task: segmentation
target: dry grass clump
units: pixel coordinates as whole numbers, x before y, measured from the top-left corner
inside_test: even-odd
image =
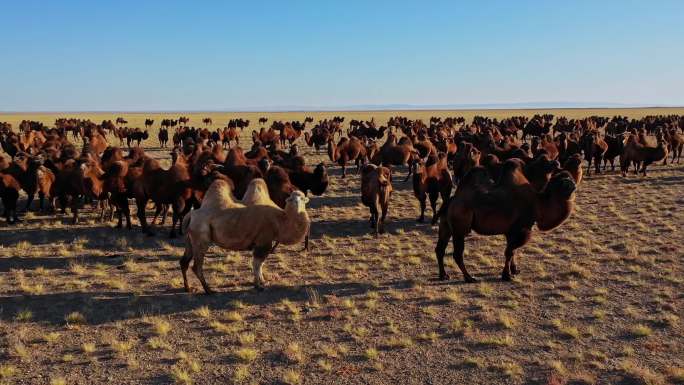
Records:
[[[42,340],[49,344],[51,344],[57,342],[61,336],[61,334],[57,332],[51,332],[43,335]]]
[[[23,309],[25,310],[21,310],[16,314],[14,319],[18,322],[26,322],[30,321],[33,317],[33,312],[27,309]]]
[[[246,346],[254,344],[256,338],[255,334],[251,333],[243,333],[238,336],[238,341],[242,346]]]
[[[95,352],[96,350],[96,345],[93,343],[83,343],[81,346],[83,353],[87,354],[91,354]]]
[[[399,348],[403,349],[408,348],[414,345],[414,341],[409,337],[408,336],[398,337],[393,336],[386,340],[385,345],[389,348]]]
[[[417,339],[422,341],[433,342],[437,340],[440,337],[438,333],[434,331],[432,331],[428,332],[420,333],[417,337]]]
[[[86,319],[84,315],[79,312],[72,312],[65,316],[65,321],[66,321],[68,325],[82,325],[86,323]]]
[[[188,370],[178,366],[173,366],[171,369],[170,376],[174,383],[182,385],[191,385],[193,384],[192,380],[192,376]]]
[[[619,367],[620,369],[631,381],[647,385],[657,385],[664,384],[665,382],[662,376],[652,371],[651,369],[641,366],[634,361],[630,360],[626,360],[621,363]]]
[[[162,318],[151,318],[150,322],[153,328],[155,334],[159,336],[165,336],[171,331],[172,327],[170,323],[166,320]]]
[[[232,375],[233,381],[234,383],[239,384],[244,382],[249,378],[250,374],[249,366],[245,365],[238,365],[233,372],[233,377]]]
[[[478,339],[478,343],[484,346],[496,347],[511,346],[514,344],[514,339],[509,335],[497,336],[493,336],[484,336]]]
[[[564,325],[561,320],[557,319],[553,319],[551,323],[561,335],[565,338],[576,339],[580,337],[580,333],[577,327]]]
[[[8,364],[4,364],[0,365],[0,380],[7,380],[13,377],[14,377],[17,372],[17,370],[15,366]]]
[[[378,359],[379,357],[379,353],[377,349],[372,347],[371,348],[367,348],[364,352],[364,356],[367,360],[372,361],[374,361]]]
[[[67,385],[67,382],[65,378],[60,376],[56,377],[54,377],[50,379],[50,385]]]
[[[511,362],[501,362],[492,366],[492,368],[500,371],[507,376],[513,378],[522,376],[524,370],[519,364]]]
[[[228,321],[231,322],[241,322],[243,319],[242,315],[240,315],[240,313],[236,311],[231,311],[226,314],[224,318]]]
[[[110,338],[108,343],[113,351],[117,353],[121,356],[125,356],[125,354],[129,352],[133,347],[136,342],[132,340],[126,341],[120,341],[115,338]]]
[[[462,366],[466,368],[480,368],[484,366],[484,360],[478,357],[465,357],[461,363],[461,367]]]
[[[210,327],[218,333],[225,334],[232,334],[238,332],[242,328],[241,324],[237,323],[227,324],[215,320],[210,322]]]
[[[282,380],[284,384],[289,385],[299,385],[302,381],[301,374],[295,370],[289,369],[283,373]]]
[[[236,350],[235,350],[234,354],[236,358],[243,362],[248,363],[253,361],[258,357],[259,353],[256,349],[248,347],[243,347]]]
[[[193,311],[194,314],[199,317],[207,319],[211,317],[212,315],[211,311],[208,306],[201,306]]]
[[[629,334],[634,337],[645,337],[650,336],[653,332],[651,328],[643,324],[637,324],[629,329]]]
[[[152,337],[148,339],[147,344],[148,347],[154,350],[158,350],[160,349],[167,350],[171,350],[171,345],[160,337]]]
[[[324,359],[319,359],[317,362],[317,364],[321,369],[322,370],[327,373],[331,372],[333,368],[333,365],[328,361]]]
[[[286,348],[284,349],[283,354],[287,359],[289,361],[293,363],[302,363],[305,359],[304,354],[300,345],[296,341],[288,344]]]

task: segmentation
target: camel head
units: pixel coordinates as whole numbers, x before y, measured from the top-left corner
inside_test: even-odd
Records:
[[[565,201],[569,201],[574,200],[574,194],[576,190],[576,185],[570,173],[566,171],[562,171],[552,176],[543,193],[548,198],[556,198]]]
[[[286,212],[288,208],[295,209],[297,213],[301,213],[305,212],[306,205],[310,200],[300,191],[295,189],[291,194],[286,200]]]
[[[378,180],[378,184],[382,190],[390,186],[392,179],[391,173],[391,169],[388,167],[379,167],[377,173]]]

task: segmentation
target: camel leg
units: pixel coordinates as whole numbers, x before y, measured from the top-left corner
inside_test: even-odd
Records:
[[[161,206],[161,215],[159,223],[160,226],[163,226],[165,223],[166,219],[168,215],[168,205],[164,204],[162,205]]]
[[[377,214],[377,206],[375,205],[371,205],[373,206],[369,207],[370,213],[370,226],[373,230],[374,229],[376,228]]]
[[[447,225],[442,221],[444,223],[440,223],[439,230],[439,235],[437,244],[435,250],[436,257],[438,265],[439,275],[439,280],[449,280],[450,278],[446,272],[444,266],[444,257],[447,246],[449,241],[451,237],[451,232]]]
[[[155,205],[154,210],[154,215],[151,222],[153,225],[157,224],[157,218],[159,218],[159,213],[160,215],[164,207],[161,205]],[[160,223],[160,225],[163,225],[163,223]]]
[[[465,244],[465,237],[452,234],[454,240],[452,241],[454,249],[453,253],[453,257],[464,277],[465,282],[470,283],[478,282],[477,280],[471,276],[468,272],[466,268],[463,260],[463,256]]]
[[[196,245],[195,242],[192,242],[192,246],[193,250],[191,257],[194,261],[192,268],[193,271],[199,280],[206,294],[212,294],[213,290],[209,287],[203,274],[203,265],[204,257],[208,247],[203,243]],[[187,279],[184,283],[187,285]],[[186,290],[188,290],[187,286]]]
[[[72,220],[72,224],[77,224],[78,222],[78,205],[79,207],[78,197],[73,197],[72,202],[71,208],[73,216]]]
[[[419,218],[417,220],[418,222],[423,223],[424,221],[424,215],[426,208],[426,195],[421,193],[418,199],[420,204],[420,210],[421,210]]]
[[[25,212],[29,212],[30,211],[30,207],[35,195],[35,192],[30,192],[28,193],[27,194],[27,200],[26,205],[24,210]]]
[[[254,278],[254,283],[256,291],[263,291],[264,289],[263,284],[264,286],[265,281],[263,277],[263,273],[262,268],[266,258],[271,248],[271,245],[267,245],[265,246],[258,246],[254,248],[253,255],[252,263]]]
[[[388,205],[386,204],[384,205],[382,205],[381,209],[382,215],[379,222],[379,233],[385,233],[384,224],[385,226],[385,219],[387,215],[388,209]]]
[[[179,201],[172,203],[172,226],[169,234],[169,238],[176,238],[176,225],[179,221],[179,219],[182,219],[181,213],[184,209],[184,207],[183,202]]]
[[[591,168],[592,162],[592,158],[591,156],[586,160],[588,161],[587,172],[587,176],[591,175]]]
[[[510,281],[512,276],[518,273],[519,271],[515,262],[514,255],[515,250],[528,242],[531,235],[531,229],[524,228],[516,232],[507,234],[506,236],[507,244],[505,251],[505,256],[506,260],[502,274],[502,280],[506,281]]]
[[[437,200],[439,196],[439,192],[436,191],[429,194],[429,198],[431,207],[433,213],[433,217],[430,224],[434,225],[436,224],[438,219],[437,214]]]
[[[408,167],[408,172],[406,177],[404,181],[405,182],[407,182],[410,178],[412,174],[413,168],[412,163],[410,163],[406,166]]]
[[[599,156],[595,159],[594,163],[595,167],[595,172],[596,174],[600,174],[601,172],[600,168],[601,158],[602,160],[601,156]]]
[[[154,234],[152,230],[149,227],[146,220],[145,211],[147,203],[147,200],[140,199],[136,199],[137,210],[136,214],[140,223],[141,227],[143,233],[149,236],[153,236]]]
[[[342,163],[342,178],[345,178],[346,176],[346,162]]]
[[[187,271],[189,267],[190,261],[193,259],[192,246],[189,241],[188,243],[187,241],[184,254],[180,260],[180,265],[184,284],[184,288],[186,292],[191,292],[188,282],[187,275]]]

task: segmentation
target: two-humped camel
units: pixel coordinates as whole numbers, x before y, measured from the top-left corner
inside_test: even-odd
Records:
[[[264,282],[262,266],[267,256],[272,250],[274,243],[292,245],[303,241],[309,230],[310,222],[305,206],[309,199],[300,191],[292,192],[286,202],[285,208],[281,209],[270,199],[266,183],[260,178],[251,181],[241,202],[233,196],[233,186],[229,181],[218,179],[213,182],[205,195],[200,208],[189,213],[183,221],[183,229],[186,236],[186,246],[184,255],[180,262],[185,290],[190,291],[186,274],[190,261],[194,259],[193,271],[200,281],[207,295],[212,292],[203,276],[203,265],[204,257],[209,246],[215,244],[227,250],[253,250],[252,264],[254,276],[254,283],[257,290],[262,290]]]

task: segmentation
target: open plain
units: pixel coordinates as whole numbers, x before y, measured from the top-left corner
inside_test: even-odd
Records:
[[[577,189],[575,211],[562,226],[544,234],[535,230],[531,241],[518,252],[519,273],[511,283],[500,280],[505,238],[470,235],[466,240],[465,263],[480,283],[465,284],[448,248],[446,264],[452,280],[439,282],[434,252],[438,227],[416,221],[420,209],[404,167],[396,167],[386,232],[375,239],[368,225],[368,209],[360,203],[360,175],[351,167],[345,180],[324,151],[317,153],[300,138],[297,142],[309,166],[324,161],[331,181],[323,197],[310,196],[311,244],[307,253],[298,246],[279,247],[266,261],[267,290],[254,291],[249,254],[210,248],[204,269],[216,295],[201,295],[199,282],[190,274],[195,293],[184,293],[178,262],[184,249],[184,238],[168,239],[165,230],[151,238],[141,233],[136,219],[132,230],[114,229],[114,222],[99,222],[97,212],[87,204],[79,224],[72,225],[67,214],[22,213],[20,224],[0,226],[0,383],[13,384],[367,384],[684,384],[684,214],[684,164],[652,165],[647,176],[621,176],[618,170],[587,176]],[[285,121],[345,116],[344,128],[351,119],[385,121],[392,115],[427,121],[432,116],[463,116],[469,123],[476,114],[494,118],[548,113],[569,118],[684,114],[684,109],[653,109],[312,112],[254,113],[86,113],[0,114],[0,119],[17,127],[25,118],[52,125],[58,117],[76,117],[97,122],[122,116],[128,120],[127,126],[143,128],[145,118],[156,120],[142,146],[148,154],[170,164],[169,149],[159,149],[157,134],[161,118],[190,117],[190,126],[203,127],[202,118],[211,117],[213,130],[238,117],[252,121],[240,135],[240,147],[250,149],[252,129],[259,129],[258,117]],[[119,145],[118,139],[108,136],[109,144]]]

